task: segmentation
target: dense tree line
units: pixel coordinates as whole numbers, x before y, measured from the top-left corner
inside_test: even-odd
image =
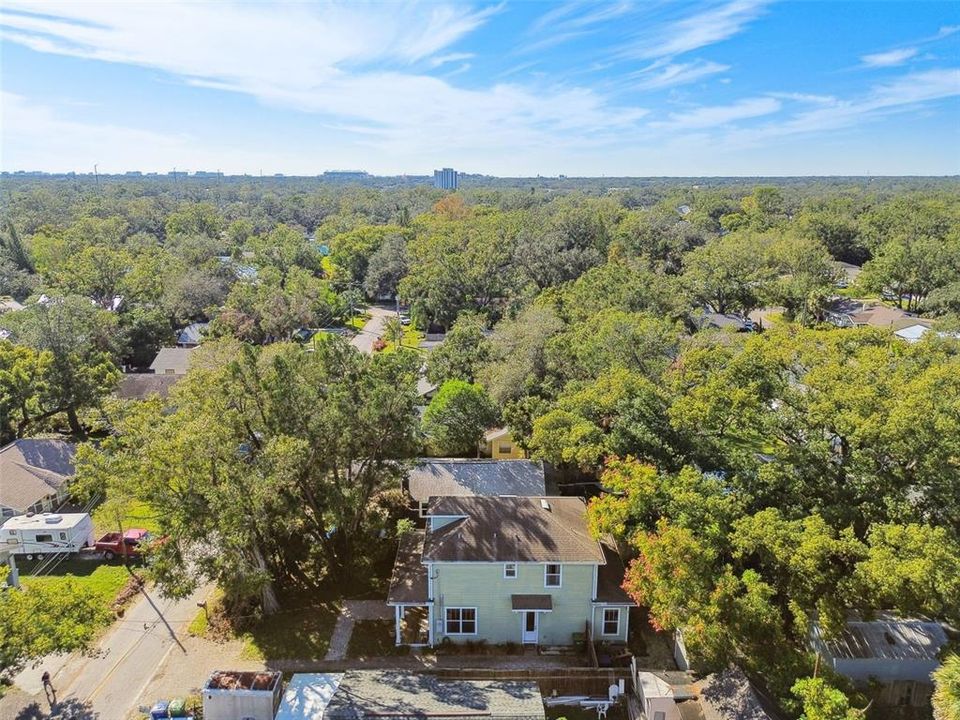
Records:
[[[531,456],[552,462],[564,479],[597,484],[589,518],[595,533],[614,535],[629,562],[625,586],[659,629],[683,631],[698,669],[710,671],[734,661],[766,684],[790,713],[842,717],[863,701],[829,675],[816,677],[805,642],[812,621],[835,633],[848,613],[920,613],[960,622],[960,341],[933,332],[911,346],[884,329],[838,330],[822,322],[834,296],[878,297],[925,316],[942,331],[960,328],[960,190],[955,181],[703,181],[467,181],[461,193],[447,194],[410,183],[338,185],[305,179],[181,179],[106,180],[98,189],[80,179],[18,180],[9,185],[0,237],[0,293],[27,305],[0,318],[0,441],[51,430],[103,436],[78,455],[82,486],[121,503],[135,497],[163,510],[170,539],[155,557],[155,576],[170,592],[185,592],[204,577],[218,581],[232,608],[276,609],[279,589],[337,581],[395,528],[403,463],[423,452],[472,456],[485,427],[505,422]],[[365,358],[336,337],[316,342],[309,352],[289,341],[298,328],[341,325],[364,299],[397,299],[421,330],[447,331],[444,343],[427,355],[401,348]],[[195,364],[166,402],[120,403],[108,398],[124,367],[144,367],[180,326],[193,321],[210,322]],[[773,306],[762,334],[710,328],[711,313],[739,316]],[[438,390],[419,420],[415,386],[421,372]],[[856,284],[843,289],[839,261],[864,267]],[[394,321],[386,332],[395,347],[404,329]]]

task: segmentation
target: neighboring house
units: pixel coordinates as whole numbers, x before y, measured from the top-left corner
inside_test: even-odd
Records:
[[[526,453],[519,446],[508,427],[490,429],[484,433],[481,449],[482,454],[495,460],[516,459],[526,458]]]
[[[635,691],[646,720],[779,720],[782,716],[775,703],[757,688],[739,668],[735,667],[707,676],[701,680],[691,682],[691,676],[670,671],[658,672],[638,671],[634,665],[633,670]]]
[[[817,623],[811,626],[810,645],[834,671],[847,677],[862,687],[879,684],[884,688],[875,700],[878,704],[920,706],[928,701],[932,690],[931,673],[940,666],[939,653],[949,640],[942,624],[934,621],[915,619],[902,619],[886,614],[873,621],[849,620],[837,638],[826,638]]]
[[[123,376],[115,393],[118,398],[127,399],[144,400],[151,396],[156,395],[162,398],[167,398],[171,387],[182,378],[182,374],[129,373]]]
[[[150,366],[150,370],[155,374],[160,375],[185,375],[189,369],[191,353],[193,352],[194,347],[165,347],[160,350]]]
[[[177,341],[177,346],[183,348],[192,348],[197,346],[202,342],[205,331],[209,324],[204,322],[196,322],[187,326],[178,332]]]
[[[0,518],[32,512],[49,512],[59,507],[67,498],[69,481],[75,473],[74,464],[75,444],[57,439],[20,439],[0,448]]]
[[[501,681],[445,680],[429,674],[417,674],[386,670],[350,670],[341,673],[294,674],[288,684],[275,720],[361,720],[375,718],[393,718],[397,720],[433,718],[444,718],[460,720],[544,720],[545,714],[542,697],[537,682]]]
[[[630,609],[634,604],[621,587],[625,569],[616,551],[592,538],[587,525],[585,500],[571,497],[438,497],[429,502],[427,529],[403,536],[388,593],[388,604],[395,607],[396,644],[422,645],[481,640],[491,643],[514,643],[561,646],[574,644],[589,623],[595,640],[617,643],[627,641]]]
[[[542,461],[521,460],[451,459],[420,458],[410,469],[404,484],[407,491],[422,512],[431,498],[450,496],[499,496],[503,495],[534,496],[546,495],[546,483]]]
[[[867,326],[897,330],[917,323],[917,315],[876,301],[835,298],[825,312],[825,321],[842,328],[863,327]]]

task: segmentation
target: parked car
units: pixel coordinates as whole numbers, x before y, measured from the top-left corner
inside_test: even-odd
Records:
[[[130,529],[123,533],[115,532],[107,533],[95,542],[94,547],[98,551],[103,552],[106,559],[110,560],[117,556],[126,557],[140,557],[145,549],[152,541],[152,537],[146,529]]]

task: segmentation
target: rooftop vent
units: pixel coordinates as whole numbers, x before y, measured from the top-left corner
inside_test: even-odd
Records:
[[[62,515],[57,514],[44,513],[44,521],[49,524],[56,524],[62,521]]]
[[[546,499],[542,498],[540,500],[540,504],[541,508],[545,510],[550,511],[551,508],[549,503]]]

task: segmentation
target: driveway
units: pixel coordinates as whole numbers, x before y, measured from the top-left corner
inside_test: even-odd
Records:
[[[355,347],[362,352],[368,354],[372,354],[374,342],[383,334],[385,324],[389,318],[397,316],[394,310],[376,306],[370,306],[367,310],[371,318],[350,342]]]
[[[168,656],[178,655],[180,662],[190,663],[181,639],[186,633],[186,628],[198,612],[197,603],[209,595],[210,587],[203,587],[184,600],[161,599],[153,590],[142,590],[140,599],[112,626],[101,640],[94,656],[73,655],[47,658],[37,667],[27,669],[14,679],[20,691],[0,701],[0,718],[17,717],[19,712],[27,710],[23,717],[68,717],[77,720],[124,720],[132,711],[139,695]],[[46,668],[51,674],[57,701],[49,714],[38,712],[51,710],[41,686],[41,675]],[[27,708],[36,708],[32,714]]]

